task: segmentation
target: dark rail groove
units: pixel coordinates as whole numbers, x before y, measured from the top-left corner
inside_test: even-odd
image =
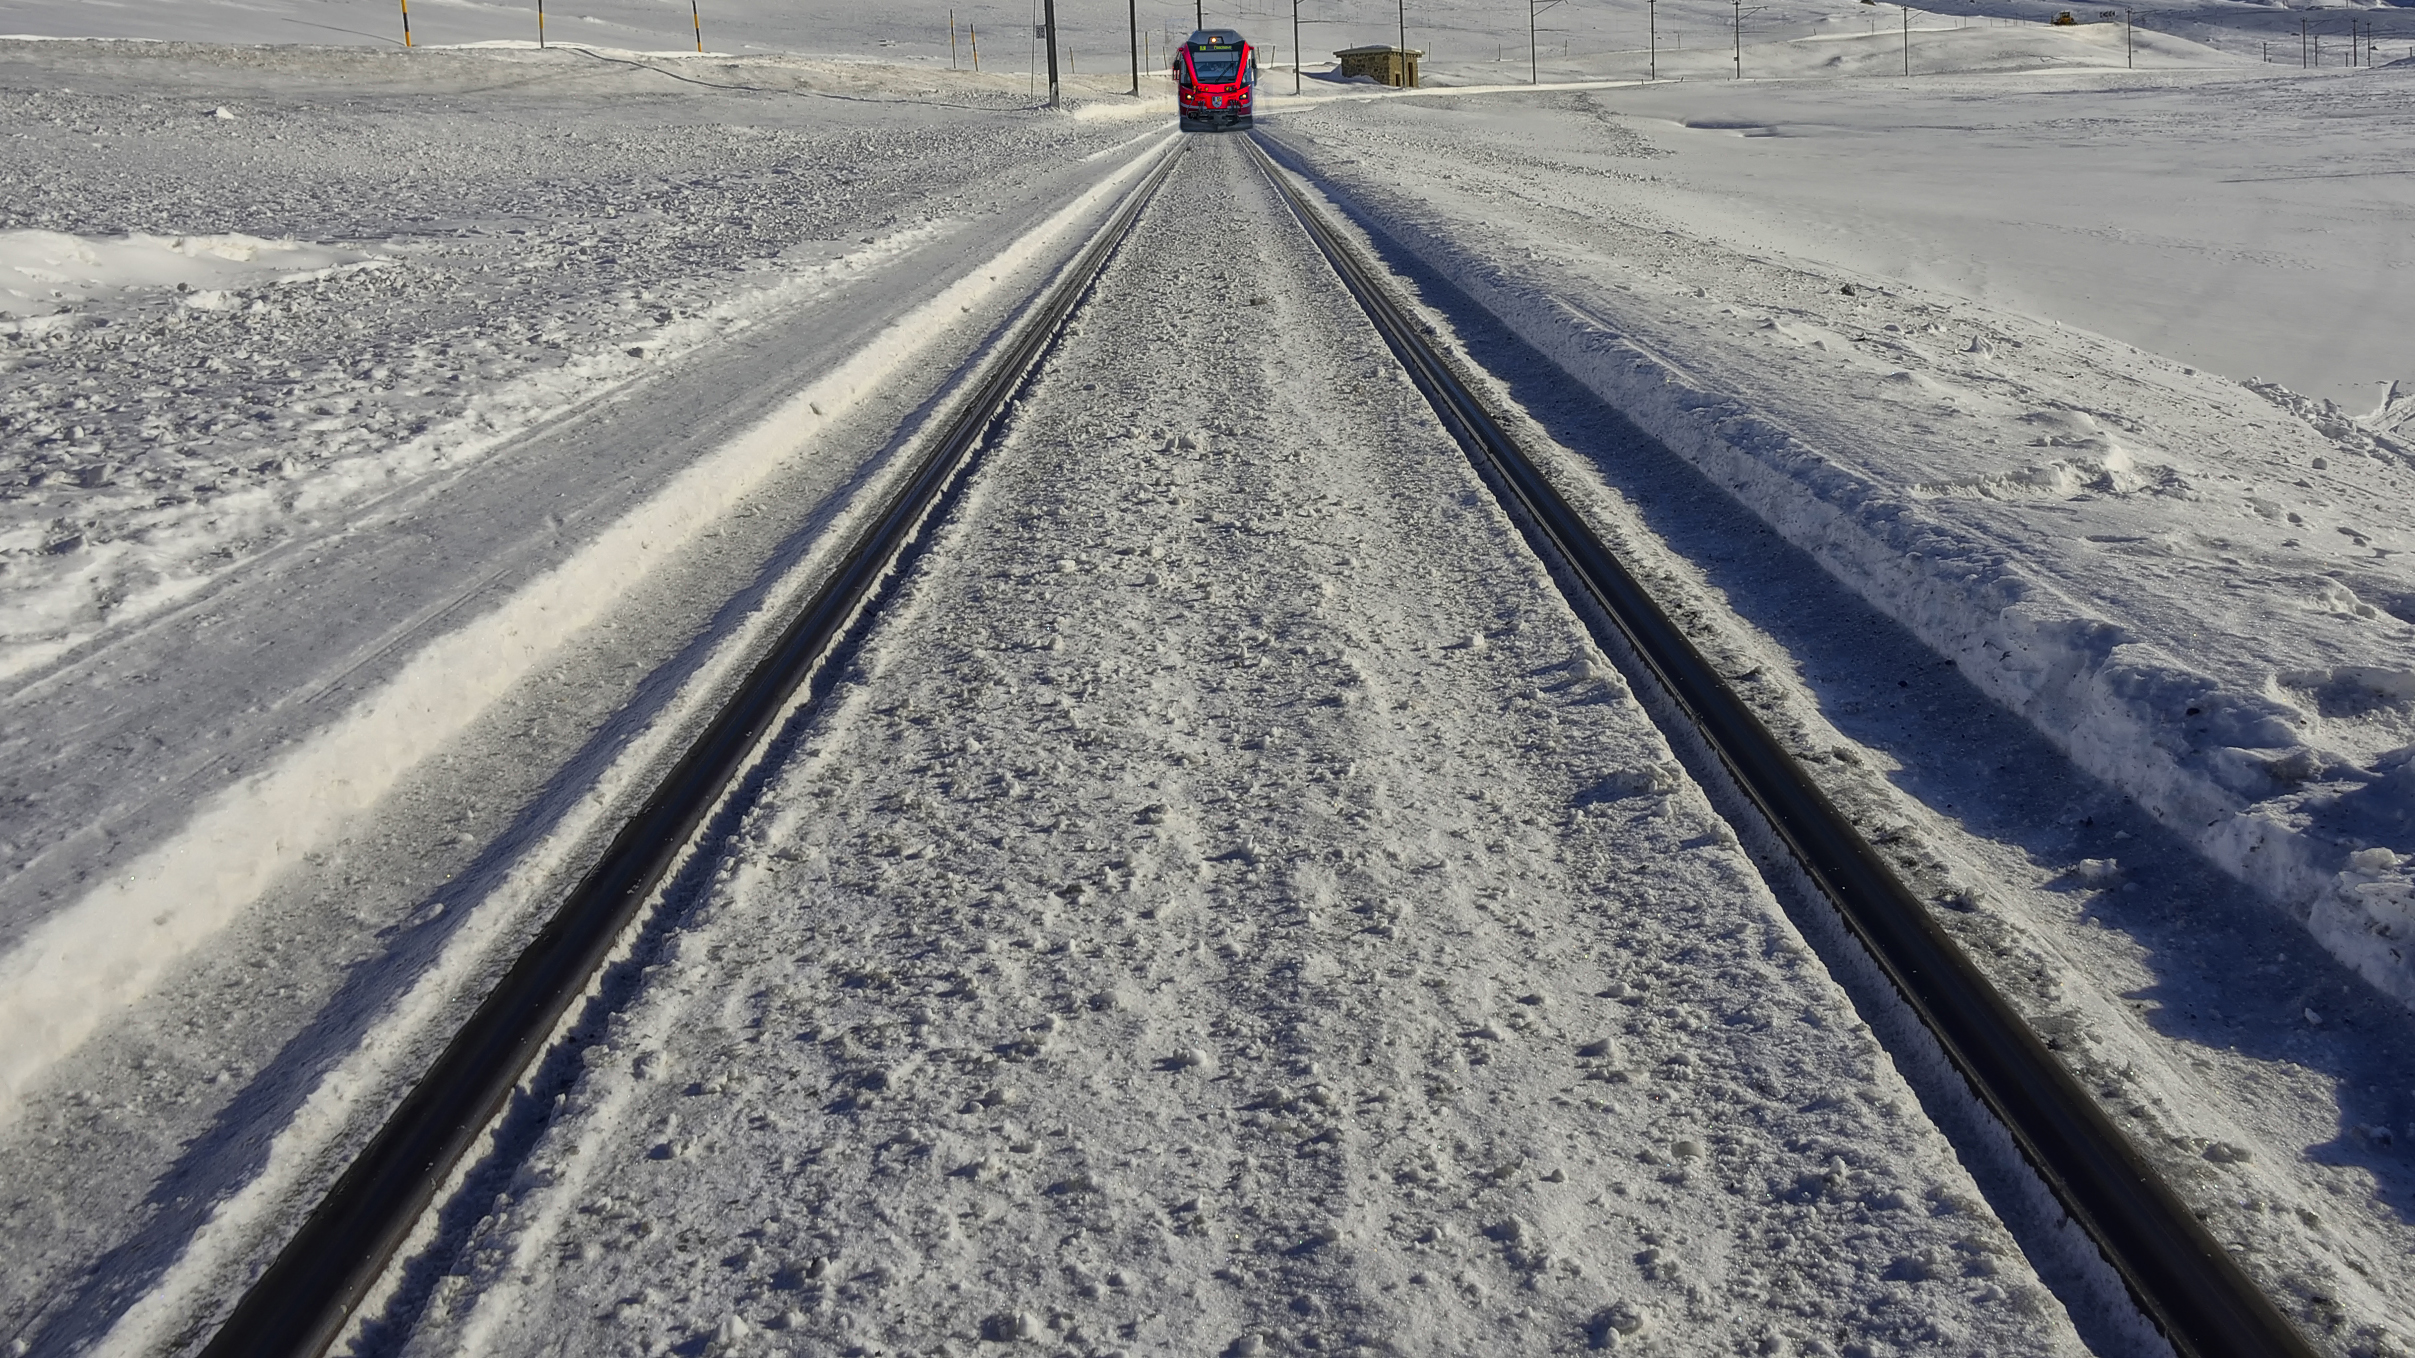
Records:
[[[1487,479],[1510,491],[1515,518],[1538,554],[1565,565],[1646,664],[1839,915],[2075,1222],[2090,1236],[2143,1311],[2184,1358],[2311,1358],[2315,1351],[2211,1235],[1808,775],[1516,443],[1362,256],[1283,174],[1253,136],[1247,142],[1262,169]]]
[[[1171,153],[1128,196],[1046,295],[1028,310],[944,428],[846,552],[843,560],[618,834],[215,1333],[202,1358],[317,1358],[336,1340],[454,1169],[504,1105],[569,1008],[603,966],[650,895],[688,851],[689,843],[796,695],[866,609],[877,606],[884,581],[930,520],[932,509],[958,479],[1174,164]]]

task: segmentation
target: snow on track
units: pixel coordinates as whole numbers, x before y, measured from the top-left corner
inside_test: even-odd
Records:
[[[1547,1352],[1644,1342],[1702,1350],[1876,1340],[1996,1353],[2075,1352],[2077,1340],[1892,1068],[1374,336],[1235,146],[1200,140],[1151,210],[905,594],[757,802],[713,885],[597,1044],[555,1124],[434,1293],[409,1352],[590,1352],[718,1342],[923,1351],[1026,1338],[1069,1350]]]

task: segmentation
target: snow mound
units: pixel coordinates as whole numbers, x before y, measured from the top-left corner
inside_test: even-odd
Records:
[[[170,288],[186,295],[188,304],[207,309],[225,309],[231,290],[272,284],[316,281],[346,270],[380,266],[388,261],[364,252],[231,233],[175,236],[132,234],[113,240],[42,230],[0,231],[0,307],[24,316],[37,308],[122,299],[129,293]]]
[[[2412,456],[2383,411],[2361,418],[2273,383],[2225,380],[2073,326],[2030,321],[1906,287],[1899,291],[1713,245],[1712,231],[1623,231],[1611,247],[1559,238],[1579,190],[1555,184],[1532,225],[1508,185],[1539,181],[1532,141],[1461,147],[1437,161],[1424,126],[1401,132],[1339,109],[1319,113],[1311,168],[1331,194],[1734,497],[2056,745],[2288,911],[2332,954],[2401,1003],[2415,1007],[2415,873],[2415,588],[2400,498]],[[1669,134],[1731,144],[1768,118],[1725,118]],[[1471,143],[1488,127],[1464,116],[1452,127]],[[1587,212],[1625,210],[1603,189]]]

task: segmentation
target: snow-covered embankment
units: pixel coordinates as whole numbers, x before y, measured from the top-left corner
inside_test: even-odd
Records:
[[[2092,334],[1724,247],[1678,231],[1598,186],[1612,176],[1539,178],[1528,146],[1435,162],[1428,137],[1341,123],[1332,114],[1282,133],[1287,155],[1334,198],[1690,462],[2049,737],[2084,769],[2118,786],[2222,866],[2290,908],[2325,947],[2400,1002],[2415,1006],[2415,627],[2406,624],[2415,591],[2393,563],[2405,529],[2391,505],[2415,451],[2401,436],[2268,384],[2227,382]],[[1573,231],[1561,209],[1581,205],[1592,219]],[[2308,525],[2316,513],[2338,520],[2337,536]]]

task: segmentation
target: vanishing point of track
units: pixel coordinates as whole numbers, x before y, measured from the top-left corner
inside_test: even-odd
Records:
[[[1611,651],[1636,656],[1870,955],[2071,1217],[2091,1236],[2140,1306],[2185,1358],[2301,1358],[2313,1352],[1842,815],[1554,487],[1372,266],[1251,139],[1250,152],[1537,551],[1582,591],[1574,602]],[[1157,165],[1001,345],[828,578],[637,811],[218,1329],[203,1358],[318,1358],[339,1336],[447,1180],[484,1132],[659,886],[689,854],[698,832],[805,688],[878,606],[884,586],[946,508],[952,491],[1177,160],[1178,152]]]

